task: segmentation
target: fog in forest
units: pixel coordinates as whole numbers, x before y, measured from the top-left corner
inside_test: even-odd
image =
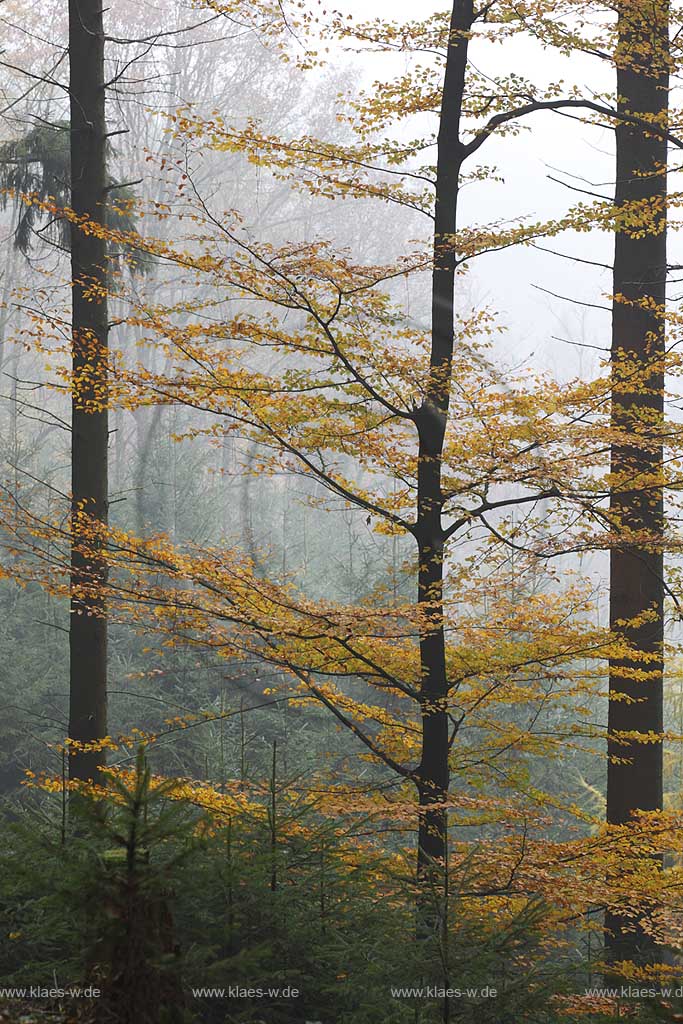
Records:
[[[0,58],[0,786],[5,843],[0,854],[0,1021],[301,1024],[495,1024],[678,1020],[683,1007],[681,567],[680,200],[680,10],[662,3],[444,4],[211,0],[3,1]]]

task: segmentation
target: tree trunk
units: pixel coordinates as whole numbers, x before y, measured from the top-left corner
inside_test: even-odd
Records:
[[[149,476],[154,456],[154,446],[158,438],[163,408],[162,404],[154,406],[148,419],[148,409],[139,409],[135,417],[136,435],[135,457],[136,461],[135,476],[134,480],[135,488],[136,529],[138,537],[142,538],[148,536],[148,510],[147,493],[149,485]]]
[[[440,878],[447,853],[447,815],[445,807],[449,788],[448,686],[443,619],[443,566],[445,537],[442,521],[444,498],[441,485],[444,440],[448,416],[454,339],[454,289],[456,261],[454,242],[460,170],[463,154],[459,134],[469,39],[467,34],[475,17],[471,0],[455,0],[452,12],[438,138],[432,300],[432,326],[429,380],[423,399],[415,414],[419,440],[416,533],[419,565],[418,604],[424,618],[420,638],[422,745],[420,764],[414,775],[419,796],[420,814],[418,837],[418,878]]]
[[[666,276],[666,140],[624,123],[616,127],[616,207],[642,200],[652,221],[644,225],[641,238],[617,227],[615,238],[612,332],[612,425],[616,434],[611,453],[611,511],[618,537],[610,555],[610,624],[649,660],[612,660],[609,679],[607,821],[616,825],[628,822],[634,811],[662,808],[662,742],[619,742],[615,735],[621,731],[663,732],[663,460],[662,437],[665,335],[664,312]],[[644,14],[642,8],[625,5],[619,14],[617,60],[618,110],[652,119],[661,130],[667,126],[668,98],[668,7],[658,1]],[[627,932],[619,915],[607,915],[607,951],[612,960],[647,956],[649,943],[640,928]],[[634,679],[634,670],[647,670],[646,682]],[[636,699],[637,703],[613,699],[620,694]],[[632,621],[645,613],[650,617],[638,625]]]
[[[85,744],[104,737],[107,731],[107,626],[103,587],[106,577],[101,528],[107,521],[107,449],[108,445],[107,372],[108,316],[106,293],[106,244],[103,236],[72,223],[71,240],[73,370],[72,431],[72,519],[69,738]],[[103,224],[106,195],[106,141],[102,0],[69,0],[70,113],[71,135],[71,204],[76,216]],[[69,768],[70,779],[94,780],[105,759],[103,752],[71,752]]]

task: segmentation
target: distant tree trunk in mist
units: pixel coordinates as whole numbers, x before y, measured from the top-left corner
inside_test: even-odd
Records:
[[[107,731],[107,626],[103,590],[106,574],[100,537],[94,540],[92,531],[107,523],[107,459],[108,437],[107,384],[108,310],[106,294],[106,241],[96,233],[71,225],[72,314],[74,390],[72,408],[72,519],[69,737],[83,744],[104,737]],[[71,135],[71,204],[76,216],[103,223],[106,195],[106,144],[103,17],[101,0],[69,0],[70,115]],[[71,753],[70,778],[80,780],[94,780],[105,757],[101,752]]]
[[[419,565],[418,602],[425,618],[420,637],[422,743],[420,763],[413,776],[419,793],[420,817],[418,837],[418,878],[431,879],[447,856],[447,813],[444,805],[449,793],[449,721],[447,709],[448,692],[443,615],[443,581],[445,536],[442,521],[444,498],[442,487],[443,452],[449,406],[454,338],[454,293],[456,258],[453,237],[455,231],[460,170],[464,155],[459,133],[467,61],[468,39],[466,34],[475,18],[471,0],[455,0],[452,12],[438,137],[430,371],[427,388],[415,416],[419,439],[416,539]]]
[[[138,537],[145,537],[149,526],[147,513],[148,511],[147,494],[149,483],[149,475],[153,460],[155,445],[158,438],[163,406],[159,404],[154,406],[148,419],[146,409],[139,410],[135,419],[137,440],[135,453],[136,463],[134,482],[135,492],[136,530]]]
[[[661,423],[663,419],[665,330],[663,315],[666,280],[666,183],[667,141],[660,135],[649,135],[640,128],[623,123],[616,127],[616,206],[644,200],[653,219],[640,238],[617,228],[615,239],[612,330],[612,427],[617,433],[611,449],[611,511],[616,530],[622,534],[610,552],[610,622],[648,661],[612,661],[610,665],[607,820],[615,825],[628,822],[634,811],[658,809],[662,807],[662,743],[620,743],[613,735],[621,731],[663,732],[663,508]],[[618,110],[652,119],[660,130],[667,126],[669,25],[667,4],[657,0],[647,8],[625,4],[619,14],[617,60]],[[620,916],[607,914],[607,953],[612,960],[647,956],[650,944],[640,928],[628,933]],[[647,612],[653,617],[639,625],[619,626]],[[631,678],[635,669],[647,670],[646,683]],[[612,698],[619,693],[638,700],[636,704]],[[627,759],[627,763],[615,763],[613,758]]]

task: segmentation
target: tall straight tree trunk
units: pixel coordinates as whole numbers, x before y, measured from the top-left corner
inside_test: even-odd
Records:
[[[107,627],[103,589],[106,573],[102,550],[101,526],[107,522],[107,450],[108,444],[107,373],[108,315],[106,292],[106,243],[99,233],[72,224],[71,237],[73,362],[74,384],[72,410],[72,526],[69,738],[85,744],[107,735]],[[69,0],[70,115],[71,133],[71,205],[76,215],[92,222],[103,223],[106,197],[106,139],[102,0]],[[69,770],[71,779],[94,780],[104,760],[103,752],[76,752],[70,755]]]
[[[456,260],[454,243],[460,171],[464,154],[459,133],[467,63],[468,34],[475,16],[471,0],[455,0],[452,12],[438,136],[432,300],[430,371],[426,391],[415,417],[419,439],[416,539],[419,565],[418,602],[423,618],[420,640],[422,743],[420,763],[414,775],[419,796],[420,814],[418,837],[418,877],[429,878],[441,870],[447,854],[447,814],[445,806],[449,789],[449,720],[447,710],[448,693],[443,616],[443,579],[445,534],[442,519],[444,500],[442,488],[443,451],[449,408],[454,338],[454,291]]]
[[[610,622],[648,661],[612,661],[610,665],[607,820],[615,825],[628,822],[634,811],[658,809],[662,807],[662,742],[620,742],[613,734],[626,731],[662,733],[663,723],[663,454],[661,435],[664,401],[664,387],[666,247],[666,184],[667,142],[661,135],[650,135],[641,128],[621,123],[616,127],[616,208],[642,201],[648,221],[640,237],[616,226],[612,328],[612,425],[617,434],[611,452],[612,489],[611,508],[616,530],[621,534],[610,553]],[[660,130],[667,128],[669,26],[667,1],[656,0],[646,8],[623,1],[618,23],[617,74],[618,110],[651,119]],[[628,932],[618,915],[607,915],[607,954],[614,960],[647,956],[650,945],[640,928]],[[638,681],[635,675],[645,668],[648,681]],[[641,624],[622,625],[647,613]]]

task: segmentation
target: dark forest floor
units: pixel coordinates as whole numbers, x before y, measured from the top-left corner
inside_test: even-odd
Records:
[[[89,1004],[71,1007],[63,1003],[55,1005],[45,1004],[35,1000],[0,1000],[0,1024],[77,1024],[88,1024],[95,1021],[93,1009]]]

